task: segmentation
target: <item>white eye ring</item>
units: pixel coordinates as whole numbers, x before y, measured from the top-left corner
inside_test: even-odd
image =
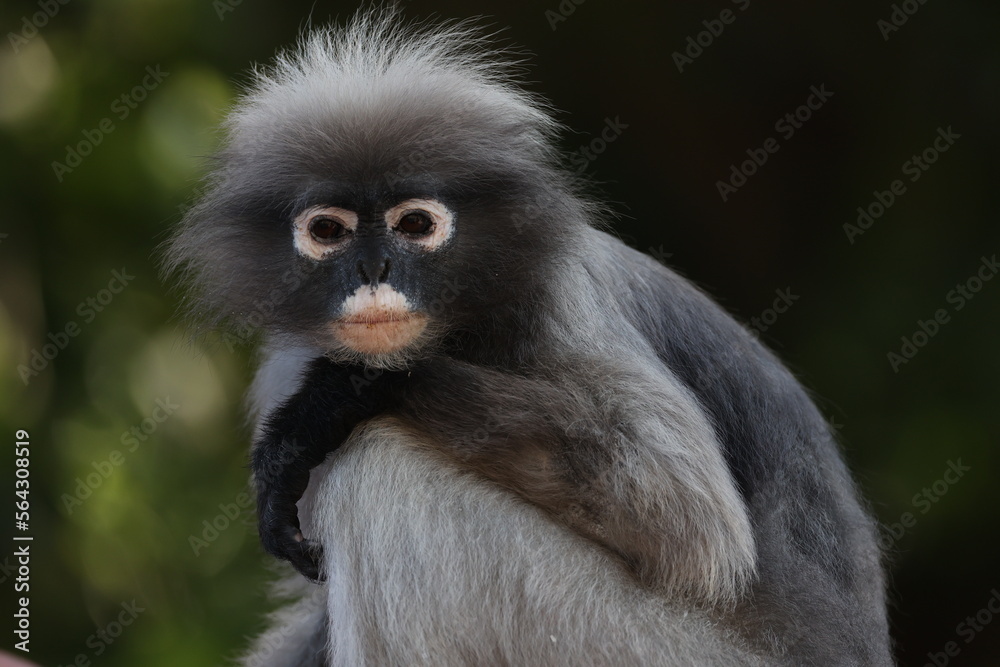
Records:
[[[297,216],[293,222],[294,243],[297,251],[303,256],[316,260],[320,260],[330,255],[343,247],[343,242],[357,229],[358,223],[357,213],[337,207],[314,206],[304,211]],[[327,220],[342,226],[345,233],[325,239],[317,233],[317,224]]]
[[[408,199],[389,209],[384,216],[388,228],[409,242],[422,246],[428,250],[434,250],[440,247],[450,238],[454,231],[454,217],[450,210],[441,202],[431,199]],[[426,234],[412,234],[398,229],[401,222],[408,214],[419,213],[428,217],[432,224]]]

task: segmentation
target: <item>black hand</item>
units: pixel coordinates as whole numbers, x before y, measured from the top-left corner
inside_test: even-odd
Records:
[[[397,392],[393,391],[406,374],[402,372],[382,372],[354,365],[335,364],[324,357],[312,363],[299,391],[270,415],[253,449],[251,464],[257,489],[259,531],[263,548],[273,556],[288,561],[302,574],[315,583],[321,580],[320,564],[322,553],[320,545],[304,539],[300,530],[296,503],[302,496],[308,484],[311,469],[323,462],[327,455],[344,442],[358,423],[390,408]]]
[[[321,581],[320,566],[322,550],[318,544],[304,538],[300,529],[296,503],[304,491],[309,477],[309,469],[297,470],[303,463],[292,458],[299,451],[295,443],[286,440],[274,448],[274,442],[260,443],[257,452],[268,450],[285,452],[287,456],[254,456],[254,465],[257,489],[259,532],[262,546],[266,552],[277,558],[288,561],[304,576],[315,583]],[[264,471],[274,471],[270,478]]]

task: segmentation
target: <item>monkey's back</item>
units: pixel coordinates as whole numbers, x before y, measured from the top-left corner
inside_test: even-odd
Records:
[[[883,572],[874,523],[862,504],[831,429],[807,393],[789,370],[739,323],[690,282],[649,257],[596,230],[585,261],[605,279],[598,286],[650,343],[660,361],[692,392],[711,419],[731,473],[748,508],[755,534],[759,576],[750,599],[739,612],[747,626],[769,625],[785,637],[794,654],[815,656],[816,664],[891,664]]]

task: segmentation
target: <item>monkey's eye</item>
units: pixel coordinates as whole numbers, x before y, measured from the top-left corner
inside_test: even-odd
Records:
[[[428,234],[433,228],[433,221],[429,215],[422,211],[411,211],[402,216],[396,226],[396,229],[409,235],[422,236]]]
[[[314,239],[322,243],[330,243],[341,239],[349,232],[342,222],[330,216],[321,215],[313,218],[309,223],[309,232]]]
[[[442,246],[454,232],[454,217],[450,210],[441,202],[434,199],[414,198],[402,201],[385,212],[384,218],[387,228],[393,232],[413,250],[432,251]]]

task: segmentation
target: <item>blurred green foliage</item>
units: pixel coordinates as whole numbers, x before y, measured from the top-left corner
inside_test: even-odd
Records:
[[[989,283],[959,311],[946,298],[1000,248],[996,211],[1000,53],[995,39],[1000,9],[988,1],[927,2],[885,41],[877,23],[892,13],[890,2],[786,5],[747,3],[563,3],[563,21],[547,15],[560,1],[507,3],[403,2],[411,16],[488,14],[504,38],[531,51],[530,86],[552,99],[574,131],[563,139],[568,152],[592,140],[610,117],[628,126],[586,167],[622,216],[615,229],[634,246],[666,257],[747,321],[765,314],[780,289],[800,297],[762,335],[799,372],[841,432],[849,460],[887,532],[893,564],[894,627],[902,664],[919,665],[956,640],[962,665],[994,665],[1000,658],[1000,622],[985,625],[968,643],[957,625],[983,608],[1000,581],[1000,540],[991,477],[997,466],[1000,280]],[[251,351],[190,339],[174,315],[180,300],[158,278],[157,249],[191,197],[218,138],[217,127],[252,62],[264,62],[304,27],[351,14],[353,3],[291,0],[282,3],[176,0],[7,2],[0,11],[0,273],[0,430],[12,446],[16,429],[28,429],[32,445],[32,658],[45,665],[70,664],[81,655],[101,665],[220,665],[237,653],[263,624],[268,563],[258,550],[251,510],[241,506],[249,432],[242,420],[241,400],[252,371]],[[724,204],[715,184],[775,131],[774,124],[822,83],[835,95]],[[950,126],[963,137],[853,244],[842,229],[901,173],[902,164]],[[680,73],[672,56],[725,7],[736,7],[736,20]],[[942,307],[952,316],[912,360],[893,371],[886,358]],[[132,600],[143,610],[109,645],[115,619]],[[939,485],[951,460],[971,468],[953,484]],[[3,480],[13,480],[12,454],[2,456]],[[12,589],[12,575],[4,568],[0,585]]]

